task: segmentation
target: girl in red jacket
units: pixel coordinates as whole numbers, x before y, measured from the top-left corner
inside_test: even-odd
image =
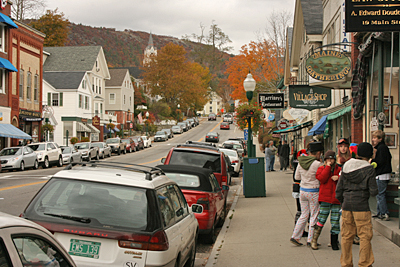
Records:
[[[324,165],[319,167],[316,174],[316,178],[320,181],[320,189],[319,193],[320,211],[318,217],[318,221],[316,225],[314,225],[314,233],[313,238],[311,244],[311,249],[318,250],[318,245],[317,240],[328,217],[331,213],[331,245],[333,250],[338,250],[338,235],[340,232],[340,202],[335,198],[336,191],[336,187],[341,169],[336,163],[335,152],[329,149],[325,154],[324,159]]]

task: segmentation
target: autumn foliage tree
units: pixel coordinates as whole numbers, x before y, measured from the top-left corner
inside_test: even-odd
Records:
[[[169,43],[158,51],[157,56],[152,57],[149,64],[143,67],[143,79],[147,87],[147,93],[153,96],[158,95],[162,97],[164,102],[170,106],[174,111],[179,103],[182,110],[191,109],[202,109],[207,100],[208,90],[207,90],[210,79],[209,70],[197,63],[191,62],[187,59],[185,49],[181,46],[173,43]]]
[[[63,13],[58,13],[58,9],[53,10],[47,10],[45,15],[41,17],[36,21],[32,21],[30,24],[32,27],[46,34],[44,42],[44,46],[64,46],[68,36],[69,32],[69,21],[65,18]]]
[[[257,43],[253,41],[249,44],[241,47],[240,54],[230,59],[228,65],[226,72],[230,84],[234,89],[231,95],[233,99],[238,99],[243,101],[247,101],[243,85],[243,82],[250,71],[257,83],[256,91],[274,91],[283,74],[283,63],[281,58],[275,56],[281,52],[277,53],[277,49],[281,50],[282,48],[277,47],[273,42],[265,39]]]

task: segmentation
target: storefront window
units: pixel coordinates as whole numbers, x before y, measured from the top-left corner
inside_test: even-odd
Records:
[[[19,95],[20,99],[23,99],[24,97],[24,90],[23,92],[24,88],[23,89],[24,85],[24,70],[22,69],[20,69],[20,73],[19,86]]]
[[[39,97],[39,77],[40,76],[36,75],[34,77],[34,101],[38,101]]]
[[[5,87],[4,83],[5,79],[5,73],[4,69],[0,69],[0,93],[5,93]]]
[[[32,75],[31,77],[31,72],[27,72],[27,100],[31,100],[31,83],[32,83],[31,79]]]

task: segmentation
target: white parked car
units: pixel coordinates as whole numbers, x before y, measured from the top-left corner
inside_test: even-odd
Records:
[[[145,166],[126,167],[126,163],[99,162],[94,164],[87,163],[81,166],[72,166],[53,175],[33,199],[22,214],[24,218],[40,223],[45,226],[68,251],[78,266],[114,267],[129,266],[184,266],[187,261],[189,266],[194,266],[196,250],[196,241],[199,230],[198,223],[193,212],[203,213],[203,206],[196,204],[189,207],[183,194],[177,184],[165,176],[161,170],[153,167]]]
[[[239,176],[241,166],[242,162],[241,158],[239,156],[237,151],[233,149],[226,149],[220,148],[219,150],[228,156],[230,160],[231,164],[234,169],[234,176],[237,177]]]
[[[103,159],[106,157],[111,157],[112,153],[112,151],[111,147],[106,144],[106,142],[92,142],[91,145],[99,148],[99,157]]]
[[[39,165],[36,153],[30,148],[26,146],[22,146],[18,147],[11,147],[5,148],[0,151],[0,155],[1,169],[5,170],[10,169],[18,169],[23,171],[27,168],[31,167],[34,169],[38,169]]]
[[[60,167],[63,166],[62,152],[61,149],[56,143],[52,142],[42,142],[38,143],[33,143],[28,145],[28,148],[29,147],[36,152],[39,163],[40,164],[45,168],[49,168],[51,165],[56,164]]]
[[[157,131],[154,137],[154,142],[163,141],[167,141],[168,139],[168,134],[164,131]]]
[[[63,163],[65,164],[69,164],[79,162],[77,163],[82,162],[82,154],[79,150],[72,146],[61,146],[62,151]]]
[[[10,266],[18,267],[33,266],[39,266],[58,267],[62,266],[75,267],[76,265],[64,248],[54,237],[50,232],[43,227],[33,222],[4,213],[0,213],[0,237],[1,241],[0,248],[1,255],[0,259],[1,265],[5,267]]]
[[[183,132],[183,127],[180,125],[175,125],[174,127],[173,125],[171,129],[174,134],[182,134]]]
[[[145,136],[141,136],[143,140],[144,144],[144,147],[147,148],[152,146],[152,142],[150,137]]]

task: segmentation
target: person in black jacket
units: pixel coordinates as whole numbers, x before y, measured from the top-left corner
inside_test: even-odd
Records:
[[[285,170],[286,171],[289,164],[290,148],[286,141],[284,139],[282,142],[282,147],[281,147],[279,156],[283,159],[283,165],[281,162],[281,171]]]
[[[373,155],[373,148],[371,144],[364,142],[358,145],[357,155],[357,159],[352,158],[343,165],[342,171],[336,189],[336,197],[342,205],[342,217],[341,234],[342,252],[340,260],[342,266],[353,266],[352,253],[352,246],[355,235],[358,234],[360,240],[359,261],[358,266],[371,266],[374,262],[374,256],[372,250],[371,241],[373,233],[371,218],[371,213],[369,205],[369,198],[378,195],[378,188],[376,182],[376,176],[374,167],[369,163],[370,159]]]
[[[379,130],[372,133],[372,143],[376,150],[375,155],[372,161],[377,164],[376,170],[375,168],[378,188],[379,192],[377,196],[377,214],[372,217],[387,221],[389,220],[389,213],[386,200],[386,192],[392,170],[391,161],[392,157],[388,146],[384,143],[385,135],[384,131]]]

